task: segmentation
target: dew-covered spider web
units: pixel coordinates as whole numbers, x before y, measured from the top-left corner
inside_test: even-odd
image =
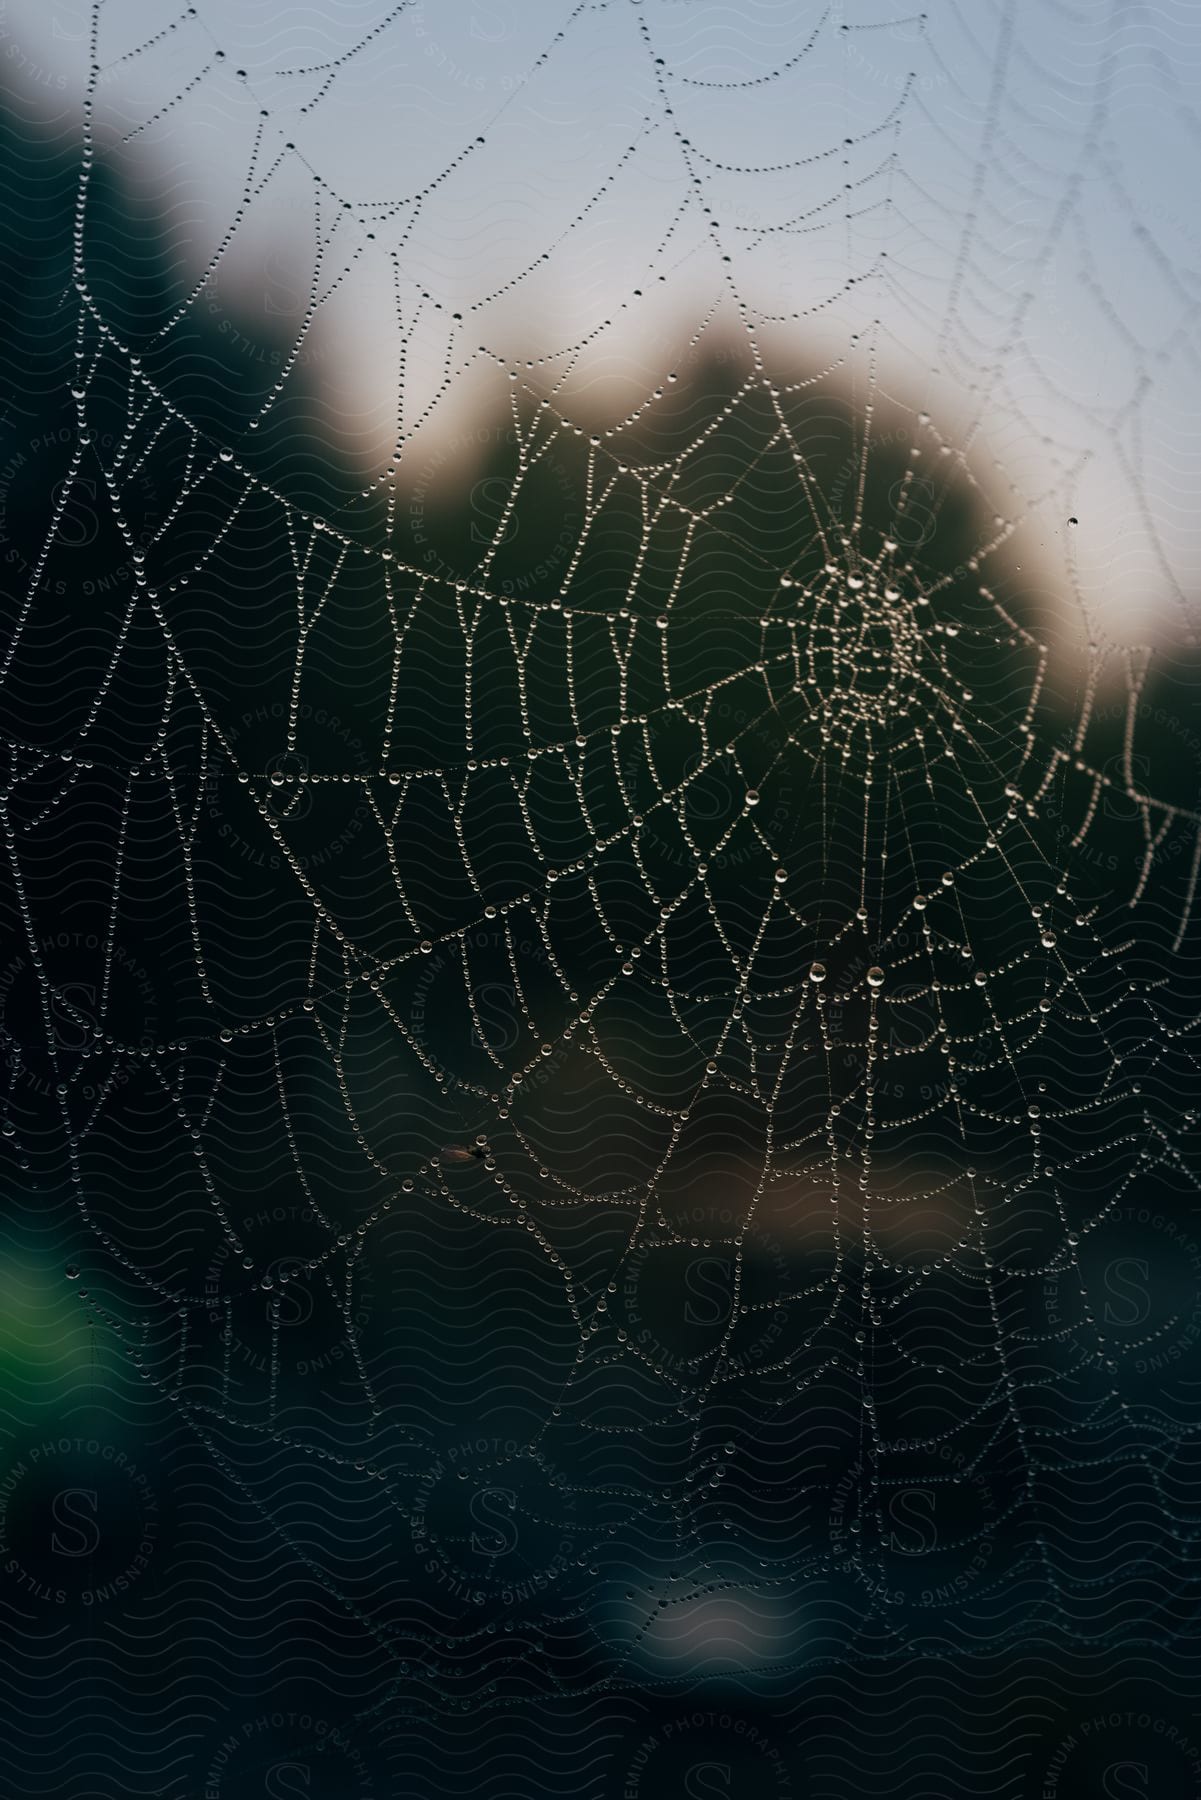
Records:
[[[1197,31],[1141,6],[741,7],[622,2],[487,15],[347,5],[320,24],[251,7],[97,8],[81,123],[66,417],[27,494],[3,636],[6,852],[20,952],[4,998],[10,1155],[74,1193],[70,1278],[130,1380],[168,1399],[215,1469],[230,1529],[318,1593],[377,1730],[403,1701],[420,1715],[724,1681],[773,1692],[809,1665],[976,1652],[1021,1636],[1168,1639],[1195,1531],[1195,930],[1201,846],[1186,393],[1196,373],[1199,281],[1186,226],[1147,162],[1196,147],[1178,71]],[[1140,83],[1154,94],[1156,144],[1136,143],[1129,110]]]

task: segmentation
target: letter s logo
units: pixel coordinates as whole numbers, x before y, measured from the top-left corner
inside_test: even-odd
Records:
[[[909,1488],[900,1490],[891,1496],[888,1509],[894,1528],[890,1537],[893,1550],[905,1555],[919,1555],[929,1553],[937,1546],[937,1532],[934,1516],[934,1497],[931,1490],[923,1488]]]
[[[294,822],[308,815],[314,806],[314,789],[307,779],[310,772],[310,764],[307,755],[297,752],[281,751],[267,762],[266,771],[269,778],[277,773],[284,778],[283,785],[273,785],[265,803],[276,816]]]
[[[516,1547],[518,1532],[513,1516],[516,1510],[517,1495],[511,1490],[497,1487],[490,1487],[473,1494],[469,1508],[473,1521],[485,1529],[486,1535],[473,1532],[470,1542],[473,1552],[493,1557],[510,1552]]]
[[[685,1278],[685,1285],[691,1297],[685,1302],[684,1317],[691,1324],[714,1325],[722,1324],[729,1317],[732,1301],[729,1285],[729,1269],[721,1259],[711,1256],[696,1259],[689,1263]]]
[[[689,1800],[728,1800],[731,1790],[731,1769],[729,1765],[709,1762],[692,1765],[686,1774],[684,1785]]]
[[[55,1497],[51,1509],[54,1521],[68,1536],[61,1536],[57,1529],[52,1534],[52,1548],[57,1554],[74,1558],[80,1558],[94,1554],[101,1540],[101,1534],[96,1522],[98,1495],[96,1491],[71,1488],[60,1491]]]
[[[99,531],[99,523],[95,509],[98,485],[91,479],[77,475],[73,480],[67,479],[57,484],[52,491],[53,500],[65,504],[57,526],[57,540],[70,549],[84,548],[95,540]]]
[[[472,1039],[479,1047],[499,1052],[511,1050],[518,1043],[520,1013],[516,992],[513,986],[497,981],[479,983],[473,994],[477,1024],[473,1026]]]
[[[309,1765],[290,1762],[275,1764],[268,1770],[265,1781],[265,1791],[270,1800],[289,1800],[293,1797],[308,1793],[311,1788],[311,1769]]]
[[[1123,1761],[1109,1765],[1105,1771],[1102,1784],[1104,1793],[1110,1800],[1146,1800],[1150,1793],[1148,1778],[1149,1773],[1147,1764]]]
[[[490,17],[484,18],[478,10],[472,13],[470,24],[470,33],[473,38],[492,44],[499,44],[509,35],[507,21],[497,16],[494,9]]]
[[[49,1010],[54,1023],[54,1031],[59,1047],[69,1052],[82,1050],[91,1040],[97,1000],[97,991],[94,985],[82,982],[65,983],[52,992],[49,1002]]]
[[[476,482],[471,491],[470,504],[474,516],[471,526],[472,541],[485,544],[501,544],[511,541],[517,533],[520,524],[514,511],[505,519],[505,510],[510,498],[510,485],[502,476],[487,476]]]
[[[895,1048],[914,1048],[928,1036],[934,1019],[927,997],[929,991],[913,983],[899,983],[892,994],[890,1008],[890,1043]],[[929,1093],[923,1087],[923,1098],[930,1098]]]
[[[906,548],[916,548],[930,541],[937,528],[937,517],[932,505],[937,495],[933,483],[920,476],[909,480],[903,479],[895,483],[890,493],[890,504],[893,510],[892,533]]]
[[[263,309],[265,316],[277,316],[294,319],[303,314],[309,299],[305,284],[300,282],[296,267],[289,259],[278,253],[273,253],[266,258],[262,282]]]
[[[1143,1324],[1150,1313],[1149,1287],[1149,1264],[1144,1260],[1132,1258],[1120,1258],[1107,1265],[1105,1279],[1106,1291],[1122,1304],[1116,1307],[1110,1299],[1106,1300],[1104,1314],[1106,1323],[1131,1328]]]
[[[301,1267],[294,1256],[275,1259],[267,1271],[276,1285],[267,1296],[267,1315],[270,1320],[277,1308],[280,1326],[296,1326],[306,1324],[313,1315],[314,1305],[311,1291],[305,1283],[296,1281]]]

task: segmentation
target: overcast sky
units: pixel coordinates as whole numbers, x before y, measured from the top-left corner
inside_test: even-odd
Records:
[[[962,436],[1001,460],[1028,503],[1046,491],[1048,534],[1080,517],[1069,547],[1086,590],[1114,629],[1143,629],[1201,591],[1195,499],[1201,466],[1196,308],[1201,289],[1195,199],[1201,8],[1041,0],[929,2],[924,16],[883,0],[697,2],[693,0],[469,0],[281,5],[275,0],[209,0],[177,13],[149,0],[109,0],[101,15],[98,138],[171,219],[181,275],[198,280],[239,206],[262,130],[247,215],[210,284],[221,305],[299,322],[308,298],[320,231],[340,221],[323,255],[318,292],[333,292],[307,342],[366,456],[385,457],[395,439],[399,354],[407,335],[406,431],[451,371],[489,349],[511,361],[591,340],[574,381],[624,404],[666,373],[702,316],[785,315],[760,331],[767,353],[865,369],[869,341],[878,343],[882,378]],[[77,0],[9,1],[0,14],[3,57],[58,118],[80,117],[91,10]],[[462,431],[479,386],[457,375],[431,429]]]

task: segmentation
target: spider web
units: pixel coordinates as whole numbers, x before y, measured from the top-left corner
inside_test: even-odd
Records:
[[[966,154],[933,194],[947,55],[970,61],[982,17],[755,13],[753,54],[702,8],[577,5],[506,82],[520,102],[614,44],[634,72],[622,144],[502,277],[470,291],[446,252],[484,157],[524,157],[529,117],[507,98],[400,179],[387,156],[367,199],[313,165],[309,117],[362,103],[361,71],[430,37],[421,8],[384,10],[327,55],[301,47],[260,67],[192,7],[139,44],[98,8],[84,122],[75,258],[75,433],[6,636],[8,857],[31,976],[27,1033],[11,1023],[8,1141],[24,1161],[51,1113],[78,1204],[85,1303],[200,1435],[224,1477],[380,1650],[389,1685],[443,1706],[451,1674],[506,1705],[514,1678],[580,1691],[728,1675],[770,1684],[813,1659],[981,1648],[1031,1628],[1097,1638],[1129,1629],[1123,1583],[1177,1566],[1192,1533],[1174,1469],[1189,1437],[1176,1370],[1114,1313],[1112,1272],[1148,1238],[1133,1209],[1180,1220],[1191,1205],[1194,978],[1189,946],[1201,847],[1191,729],[1179,719],[1193,656],[1187,547],[1165,517],[1146,449],[1173,367],[1195,356],[1196,285],[1143,224],[1114,126],[1123,65],[1096,52],[1066,125],[1046,116],[1026,8],[991,11]],[[96,188],[213,102],[241,161],[238,195],[211,251],[157,314],[129,259],[92,259]],[[187,336],[275,203],[299,192],[312,218],[310,285],[275,338],[265,386]],[[304,373],[364,293],[392,306],[387,442],[322,393],[354,488],[289,458],[316,401]],[[1095,547],[1114,478],[1129,505],[1122,578],[1170,597],[1173,622],[1123,642]],[[1104,396],[1077,403],[1052,297],[1061,261],[1110,359]],[[587,242],[615,259],[582,283],[582,327],[526,354],[557,265],[585,265]],[[1143,316],[1099,264],[1098,208],[1138,231]],[[374,1544],[360,1564],[295,1485],[315,1467]],[[605,374],[642,306],[651,377]],[[66,631],[87,692],[32,676]],[[619,211],[654,178],[625,287]],[[770,92],[799,108],[762,153],[754,110]],[[1078,1522],[1119,1508],[1130,1531],[1082,1550]],[[1058,47],[1078,48],[1085,20],[1044,4]],[[56,937],[55,904],[74,865],[83,896]],[[1140,66],[1176,107],[1172,72],[1153,48]],[[81,590],[80,494],[97,519]]]

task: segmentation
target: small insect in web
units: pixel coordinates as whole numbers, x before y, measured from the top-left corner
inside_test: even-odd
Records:
[[[485,1159],[487,1146],[478,1142],[473,1144],[457,1143],[443,1145],[439,1151],[440,1160],[445,1163],[464,1165]]]

